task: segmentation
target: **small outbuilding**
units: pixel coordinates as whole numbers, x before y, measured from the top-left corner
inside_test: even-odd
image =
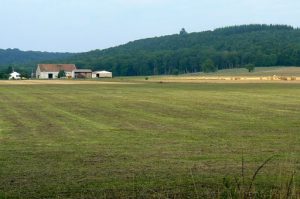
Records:
[[[72,73],[72,78],[78,79],[81,78],[79,79],[86,78],[92,78],[92,70],[88,69],[75,69],[77,70],[73,70]]]
[[[20,80],[21,79],[21,75],[17,72],[13,71],[14,72],[10,73],[9,80]]]
[[[92,78],[112,78],[112,72],[104,71],[95,71],[94,73],[93,71]]]

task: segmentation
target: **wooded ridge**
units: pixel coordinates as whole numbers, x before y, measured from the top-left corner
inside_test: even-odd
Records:
[[[22,55],[19,51],[13,50],[6,52],[0,51],[0,65],[7,64],[20,64],[26,67],[31,67],[38,62],[61,63],[74,63],[80,68],[90,68],[94,70],[106,70],[111,71],[117,76],[149,75],[172,74],[199,72],[209,72],[221,69],[246,67],[247,65],[264,66],[300,66],[300,29],[285,25],[241,25],[216,29],[213,31],[207,31],[196,33],[187,33],[184,29],[178,34],[139,40],[115,47],[103,50],[96,50],[84,53],[73,54],[69,53],[42,53],[32,52],[32,55],[27,57]]]

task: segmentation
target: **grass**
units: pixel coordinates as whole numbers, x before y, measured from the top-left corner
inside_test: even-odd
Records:
[[[217,72],[211,73],[196,73],[196,75],[205,76],[211,76],[209,75],[218,76],[274,76],[272,75],[281,76],[300,76],[300,67],[281,67],[278,66],[274,67],[256,67],[254,71],[249,73],[247,69],[243,68],[228,69],[218,70]]]
[[[208,75],[227,76],[274,76],[272,75],[281,76],[300,76],[300,67],[256,67],[254,71],[249,73],[247,69],[243,68],[235,69],[228,69],[220,70],[214,73],[203,74],[202,72],[202,75]]]
[[[141,84],[116,85],[112,84],[100,85],[0,85],[0,198],[160,198],[213,198],[226,196],[227,190],[231,190],[234,183],[234,178],[243,176],[246,189],[251,184],[251,191],[261,193],[262,191],[275,193],[276,197],[299,197],[300,125],[300,84],[207,84],[145,83]],[[268,158],[277,155],[258,172],[252,185],[253,174]]]
[[[126,77],[124,77],[114,78],[116,79],[136,81],[147,80],[165,80],[169,78],[173,78],[177,79],[184,78],[195,78],[199,77],[200,78],[204,77],[208,78],[213,77],[271,77],[275,75],[278,77],[300,77],[300,67],[282,67],[277,66],[273,67],[256,67],[254,71],[249,73],[247,69],[243,68],[228,69],[218,70],[217,72],[207,73],[199,72],[201,73],[190,73],[181,75],[149,76]]]

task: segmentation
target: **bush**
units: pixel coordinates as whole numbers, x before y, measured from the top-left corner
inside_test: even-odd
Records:
[[[249,64],[245,65],[245,67],[249,72],[253,72],[255,69],[255,65],[253,64]]]
[[[215,65],[213,61],[211,59],[207,59],[203,64],[202,66],[203,72],[207,73],[212,72],[216,72],[218,69]]]
[[[0,72],[0,79],[8,79],[9,77],[9,75],[3,72]]]
[[[66,75],[65,71],[61,70],[60,72],[59,70],[58,77],[58,78],[62,78],[66,77]]]

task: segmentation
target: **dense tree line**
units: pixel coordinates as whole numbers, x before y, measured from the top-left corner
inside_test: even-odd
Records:
[[[50,52],[30,51],[22,51],[18,49],[9,49],[3,50],[5,49],[0,49],[0,65],[13,64],[29,64],[35,62],[49,60],[55,60],[70,57],[75,54],[69,53],[54,53]]]
[[[6,68],[1,68],[0,71],[0,79],[8,79],[10,75],[10,72],[11,74],[14,70],[16,68],[11,65]],[[31,78],[32,73],[32,69],[30,72],[29,68],[23,67],[17,67],[17,72],[21,74],[21,77],[26,78]]]
[[[51,63],[74,63],[80,68],[90,68],[94,70],[108,70],[119,76],[147,75],[170,74],[189,73],[202,71],[207,72],[215,71],[219,69],[225,69],[245,67],[250,70],[256,66],[300,66],[300,30],[287,25],[243,25],[230,27],[220,28],[213,31],[206,31],[198,33],[188,33],[184,28],[178,34],[139,40],[116,47],[103,50],[96,50],[85,53],[75,54],[63,54],[59,57],[55,58],[56,54],[51,57],[40,57],[36,55],[41,61]],[[23,58],[24,63],[35,59]],[[35,67],[35,65],[23,65],[24,68]],[[8,60],[5,63],[13,63]],[[1,50],[0,52],[0,61],[1,59]],[[16,60],[22,60],[21,58]]]
[[[48,61],[68,58],[74,55],[75,54],[69,53],[51,53],[47,52],[31,51],[22,51],[18,49],[0,49],[0,79],[6,79],[8,78],[10,73],[12,72],[13,68],[17,70],[22,76],[27,78],[31,76],[32,70],[36,70],[36,65],[40,62],[44,62],[46,59],[48,63]]]
[[[5,68],[9,65],[10,66],[31,66],[41,61],[50,60],[54,60],[67,58],[75,54],[70,53],[54,53],[35,51],[22,51],[18,49],[9,49],[3,50],[5,49],[0,49],[0,67],[1,69]]]
[[[82,68],[91,68],[94,70],[106,69],[111,71],[116,75],[147,75],[172,74],[198,72],[202,71],[207,72],[223,69],[246,67],[250,65],[259,66],[283,66],[300,65],[300,30],[287,25],[244,25],[221,28],[215,30],[188,34],[183,28],[179,34],[135,41],[121,46],[104,50],[97,50],[76,55],[65,61],[74,63]]]

